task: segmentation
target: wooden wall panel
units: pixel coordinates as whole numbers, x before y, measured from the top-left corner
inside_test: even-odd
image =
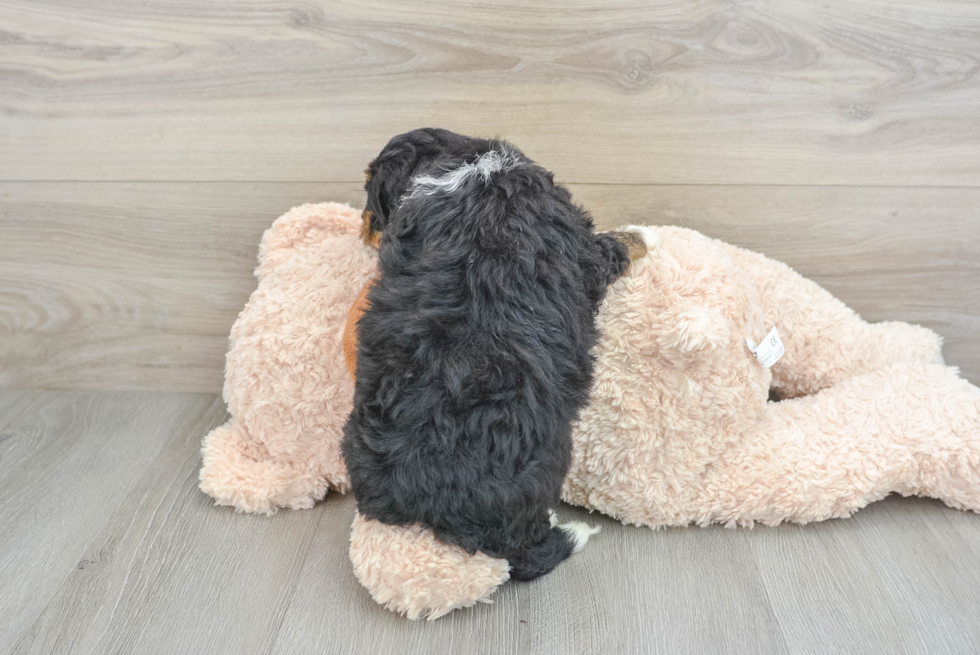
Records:
[[[528,5],[430,0],[336,2],[166,1],[5,0],[0,7],[0,180],[357,181],[364,164],[395,133],[426,124],[510,138],[570,183],[801,184],[980,186],[980,4],[969,0],[732,1],[551,0]]]
[[[0,386],[10,388],[220,391],[228,330],[256,284],[252,274],[261,233],[286,208],[304,202],[335,200],[360,205],[363,196],[358,184],[272,183],[20,183],[0,183]],[[571,185],[576,197],[592,210],[601,229],[631,222],[683,225],[781,259],[828,288],[870,320],[902,319],[933,327],[947,338],[946,358],[975,382],[980,381],[980,228],[980,189],[907,189],[903,188]]]

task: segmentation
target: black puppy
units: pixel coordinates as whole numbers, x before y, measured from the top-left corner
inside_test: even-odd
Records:
[[[588,399],[593,377],[592,349],[598,336],[594,318],[609,284],[625,272],[632,254],[646,252],[636,234],[595,234],[592,220],[548,173],[507,142],[464,137],[445,130],[420,129],[393,138],[369,167],[363,239],[376,243],[380,234],[379,277],[368,295],[368,306],[358,325],[359,340],[354,408],[345,427],[342,449],[360,513],[392,525],[422,524],[441,541],[508,560],[512,579],[530,580],[546,573],[584,544],[593,531],[580,522],[558,526],[552,517],[571,458],[571,424]]]

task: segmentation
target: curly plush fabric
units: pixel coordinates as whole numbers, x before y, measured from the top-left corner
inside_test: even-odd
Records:
[[[565,501],[609,514],[627,523],[655,527],[719,522],[730,526],[813,521],[845,516],[893,492],[934,497],[953,507],[980,511],[980,390],[942,364],[940,338],[929,330],[901,323],[868,324],[822,288],[777,262],[681,228],[656,227],[659,243],[611,288],[598,318],[603,335],[596,350],[596,384],[574,430],[575,452],[562,492]],[[331,203],[298,207],[276,221],[263,240],[258,287],[232,330],[224,394],[233,418],[204,439],[201,488],[218,502],[250,513],[309,507],[330,489],[347,490],[347,477],[337,448],[354,391],[341,347],[349,309],[374,273],[375,252],[358,240],[359,212]],[[442,544],[417,527],[393,527],[357,517],[351,533],[350,552],[355,574],[378,602],[411,618],[434,618],[485,599],[508,578],[507,563]],[[786,352],[771,370],[761,366],[745,343],[759,342],[773,325],[778,326]],[[767,402],[770,387],[789,400]]]
[[[375,266],[376,253],[359,240],[360,221],[357,212],[346,205],[329,203],[298,206],[277,220],[263,237],[256,274],[258,286],[232,328],[225,372],[224,397],[233,418],[204,438],[200,488],[218,503],[246,512],[271,513],[282,506],[294,509],[309,508],[331,488],[345,493],[349,486],[346,470],[339,455],[340,433],[352,405],[353,384],[344,365],[341,339],[350,306]]]
[[[458,608],[469,607],[479,602],[490,603],[489,597],[501,584],[509,579],[508,562],[479,553],[471,555],[457,547],[437,542],[431,532],[420,527],[397,528],[357,515],[351,528],[350,555],[355,575],[370,592],[376,602],[411,619],[426,618],[432,621]]]
[[[779,263],[683,228],[657,228],[661,244],[612,287],[598,318],[604,335],[597,350],[597,383],[575,431],[575,455],[563,489],[563,500],[608,514],[628,523],[653,527],[721,522],[728,525],[777,524],[783,521],[806,522],[846,516],[892,492],[937,497],[952,506],[980,510],[980,391],[941,364],[940,339],[929,330],[901,323],[868,324],[824,290]],[[760,341],[774,324],[780,329],[787,352],[770,371],[759,364],[745,343]],[[770,386],[788,395],[814,394],[776,403],[767,402]]]

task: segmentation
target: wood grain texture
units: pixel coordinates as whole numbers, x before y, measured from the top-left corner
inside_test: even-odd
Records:
[[[78,567],[66,577],[58,592],[19,643],[15,653],[230,653],[269,652],[321,517],[297,512],[283,512],[271,517],[247,516],[217,508],[198,489],[200,430],[176,430],[146,475],[117,509],[108,513],[101,530],[87,543]]]
[[[283,511],[270,517],[242,515],[213,505],[197,488],[200,437],[226,415],[214,394],[1,392],[0,400],[0,463],[17,462],[0,470],[0,613],[0,651],[5,653],[114,654],[118,653],[301,654],[638,653],[954,653],[975,652],[980,644],[980,546],[980,515],[952,510],[932,500],[891,498],[863,509],[852,518],[809,525],[735,530],[718,527],[651,530],[624,526],[606,517],[562,505],[562,520],[583,520],[603,527],[584,550],[535,583],[507,583],[493,595],[495,603],[460,611],[434,622],[408,622],[377,605],[354,578],[346,551],[354,499],[332,494],[308,511]]]
[[[745,542],[736,533],[722,529],[654,531],[627,528],[609,518],[564,505],[560,510],[561,520],[581,520],[603,527],[595,542],[548,575],[531,583],[506,584],[493,595],[493,603],[455,613],[435,622],[409,623],[391,613],[381,612],[353,576],[346,561],[347,537],[330,526],[347,525],[354,515],[350,498],[333,498],[337,509],[315,508],[337,518],[323,519],[273,652],[277,654],[314,653],[330,648],[339,653],[363,654],[386,653],[717,653],[730,652],[783,653],[788,651]]]
[[[252,274],[261,233],[284,209],[308,201],[339,200],[358,206],[364,201],[358,184],[270,183],[0,183],[0,388],[125,389],[219,392],[229,329],[256,284]],[[899,188],[571,185],[576,198],[592,210],[602,230],[628,223],[673,224],[686,226],[784,261],[823,285],[870,320],[906,320],[932,327],[945,337],[947,362],[961,367],[966,378],[980,382],[980,212],[980,189],[903,189]]]
[[[177,10],[167,1],[4,0],[0,7],[0,180],[159,180],[356,181],[364,165],[393,134],[425,124],[509,138],[569,182],[606,183],[825,184],[976,186],[980,183],[980,5],[969,0],[906,0],[748,1],[551,0],[530,5],[428,0],[344,2],[187,1]]]
[[[230,327],[256,285],[252,274],[262,233],[283,210],[310,200],[357,198],[355,185],[317,185],[239,184],[235,185],[71,184],[0,184],[0,231],[4,236],[0,252],[0,386],[21,388],[156,389],[219,392]]]
[[[963,653],[980,651],[980,603],[978,561],[967,540],[947,523],[946,517],[955,514],[937,501],[895,498],[866,508],[847,521],[830,521],[805,527],[793,526],[756,530],[758,538],[751,541],[756,562],[791,650],[800,653],[855,652]],[[979,520],[975,514],[954,519],[975,525]],[[801,612],[813,618],[806,621]]]
[[[222,405],[214,396],[160,395],[150,398],[136,394],[44,394],[6,391],[21,407],[6,417],[0,442],[0,577],[0,615],[4,616],[0,636],[0,652],[8,653],[38,619],[68,577],[92,564],[100,565],[112,552],[87,553],[86,549],[113,509],[126,500],[156,463],[172,434],[198,434],[227,416]],[[193,441],[185,455],[195,452],[198,441]],[[133,517],[120,517],[124,523]]]

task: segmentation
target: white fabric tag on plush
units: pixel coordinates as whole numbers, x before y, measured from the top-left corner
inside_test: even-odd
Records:
[[[750,340],[746,339],[746,343],[749,349],[756,357],[760,364],[767,368],[771,367],[781,358],[785,351],[784,346],[779,335],[777,328],[774,326],[766,336],[761,343],[755,346]]]

